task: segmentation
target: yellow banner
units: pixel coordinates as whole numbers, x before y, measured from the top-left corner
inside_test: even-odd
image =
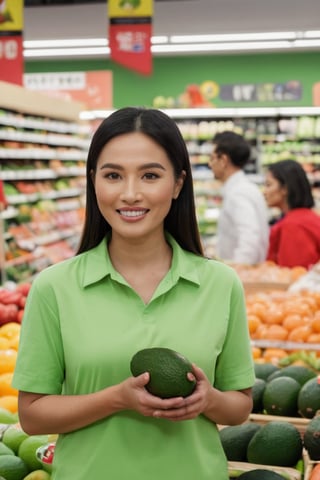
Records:
[[[3,31],[7,32],[12,31],[23,31],[23,6],[24,0],[0,0],[0,32]]]
[[[122,17],[120,18],[131,17],[151,17],[153,14],[153,0],[108,0],[108,14],[109,18]]]

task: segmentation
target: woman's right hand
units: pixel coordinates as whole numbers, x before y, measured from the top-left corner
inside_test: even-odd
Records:
[[[153,417],[155,411],[172,409],[181,407],[184,403],[184,397],[176,397],[168,399],[163,399],[149,393],[145,387],[148,383],[150,378],[148,371],[136,377],[130,377],[124,381],[119,385],[121,398],[120,400],[123,404],[125,409],[135,410],[144,416],[149,416]]]

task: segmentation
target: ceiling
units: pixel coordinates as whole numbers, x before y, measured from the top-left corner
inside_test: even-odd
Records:
[[[154,0],[153,35],[157,36],[164,35],[219,34],[291,31],[320,30],[320,0]],[[24,40],[63,39],[84,38],[88,39],[107,36],[108,21],[106,0],[94,1],[25,0],[24,21]]]

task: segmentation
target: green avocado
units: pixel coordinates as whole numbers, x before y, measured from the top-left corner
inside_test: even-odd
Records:
[[[168,348],[158,347],[139,350],[132,358],[130,364],[130,368],[133,375],[137,376],[145,372],[149,372],[150,378],[146,388],[150,393],[161,398],[186,397],[190,395],[194,390],[196,385],[196,381],[190,381],[187,377],[187,373],[192,371],[192,365],[189,360],[179,353]]]

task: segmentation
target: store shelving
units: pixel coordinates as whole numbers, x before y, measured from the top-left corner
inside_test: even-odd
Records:
[[[17,281],[27,278],[46,266],[73,254],[81,231],[84,212],[85,176],[85,162],[92,130],[88,124],[78,120],[83,104],[48,97],[5,82],[0,82],[0,178],[3,182],[7,208],[2,212],[4,261],[2,276]]]

